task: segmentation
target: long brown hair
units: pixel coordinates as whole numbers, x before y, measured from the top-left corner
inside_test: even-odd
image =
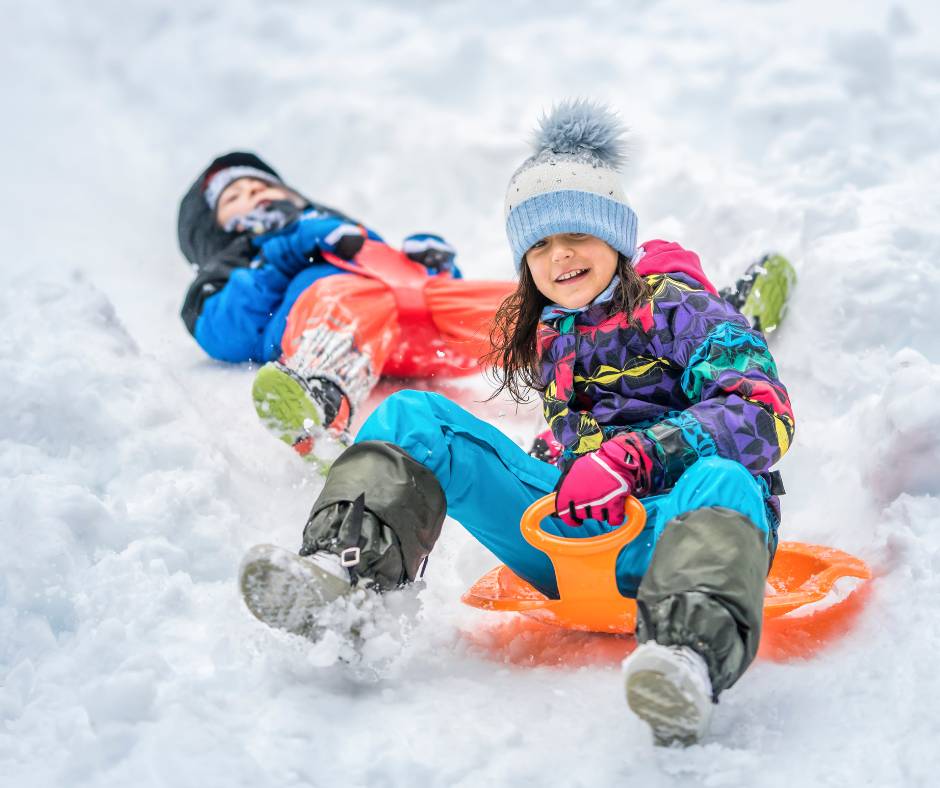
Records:
[[[495,315],[490,335],[491,350],[481,359],[498,385],[490,400],[506,390],[517,403],[528,402],[530,391],[544,391],[540,368],[537,345],[537,332],[542,311],[550,302],[537,288],[523,257],[518,286],[515,291],[502,302]],[[618,253],[617,274],[620,284],[610,304],[610,312],[622,311],[632,319],[633,311],[651,296],[648,285],[637,273],[631,262],[625,255]]]

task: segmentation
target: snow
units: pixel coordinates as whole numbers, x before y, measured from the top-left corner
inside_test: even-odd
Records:
[[[923,2],[793,2],[465,3],[155,2],[56,2],[5,5],[2,227],[7,246],[0,303],[0,530],[0,769],[10,784],[36,786],[542,785],[930,785],[940,770],[940,672],[940,351],[936,322],[940,248],[940,10]],[[437,230],[456,245],[470,277],[510,277],[513,267],[500,222],[503,190],[539,113],[557,99],[580,94],[611,102],[633,128],[626,187],[645,238],[670,237],[699,252],[714,282],[727,283],[757,254],[776,248],[792,257],[800,277],[789,318],[772,345],[799,418],[795,445],[781,465],[787,482],[782,538],[832,545],[866,559],[876,572],[867,606],[848,635],[810,660],[757,663],[717,706],[706,742],[684,751],[661,751],[626,709],[616,663],[552,669],[496,661],[470,639],[493,616],[463,607],[458,597],[494,560],[451,520],[431,561],[426,586],[380,604],[363,626],[363,660],[349,664],[351,636],[336,634],[315,645],[259,625],[241,605],[234,580],[241,554],[257,541],[295,547],[320,483],[303,463],[264,433],[249,403],[252,370],[206,360],[176,316],[190,275],[175,245],[176,200],[209,157],[233,147],[256,148],[305,192],[367,220],[393,241],[415,230]],[[530,439],[538,415],[503,403],[473,404],[485,384],[450,388],[520,441]]]

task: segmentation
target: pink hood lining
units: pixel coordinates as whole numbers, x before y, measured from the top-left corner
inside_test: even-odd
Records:
[[[640,245],[645,252],[636,265],[636,272],[642,276],[677,273],[685,274],[699,283],[710,293],[717,295],[717,290],[704,273],[698,255],[688,250],[684,249],[677,243],[660,240],[651,240]]]

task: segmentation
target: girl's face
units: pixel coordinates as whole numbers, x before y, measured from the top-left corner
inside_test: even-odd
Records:
[[[549,300],[567,308],[581,308],[593,301],[610,283],[617,269],[618,261],[618,252],[606,243],[594,236],[582,233],[561,233],[546,237],[535,244],[526,252],[525,259],[537,288]]]
[[[292,192],[259,179],[248,177],[236,179],[224,189],[219,198],[216,210],[216,219],[219,225],[224,228],[232,218],[245,216],[255,209],[264,204],[280,200],[287,200],[296,201]]]

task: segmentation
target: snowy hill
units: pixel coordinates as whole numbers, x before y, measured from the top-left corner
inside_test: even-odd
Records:
[[[539,785],[928,786],[940,771],[940,672],[940,362],[936,302],[940,286],[940,14],[930,2],[674,2],[477,4],[253,2],[12,3],[5,8],[3,178],[0,209],[7,246],[0,303],[0,720],[0,771],[13,786]],[[308,194],[367,219],[392,242],[413,230],[436,230],[455,243],[470,278],[509,277],[513,271],[500,220],[503,190],[538,113],[560,97],[593,96],[619,108],[634,132],[626,190],[640,218],[640,238],[671,238],[700,253],[713,282],[726,283],[763,250],[778,249],[793,259],[801,280],[773,349],[798,416],[796,443],[781,465],[788,487],[781,538],[833,545],[866,559],[876,572],[867,607],[848,635],[809,661],[759,662],[722,698],[705,744],[685,751],[660,751],[626,708],[615,663],[574,668],[524,667],[494,660],[472,637],[492,620],[459,604],[460,593],[495,561],[451,520],[431,561],[426,586],[377,610],[361,664],[347,664],[349,643],[336,636],[315,645],[263,628],[242,608],[233,579],[242,552],[259,540],[294,547],[320,482],[258,424],[248,394],[253,371],[206,360],[176,316],[191,275],[175,246],[176,200],[210,156],[236,146],[256,149]],[[535,431],[538,414],[499,403],[476,407],[521,442]],[[485,382],[471,380],[468,399],[485,391]]]

